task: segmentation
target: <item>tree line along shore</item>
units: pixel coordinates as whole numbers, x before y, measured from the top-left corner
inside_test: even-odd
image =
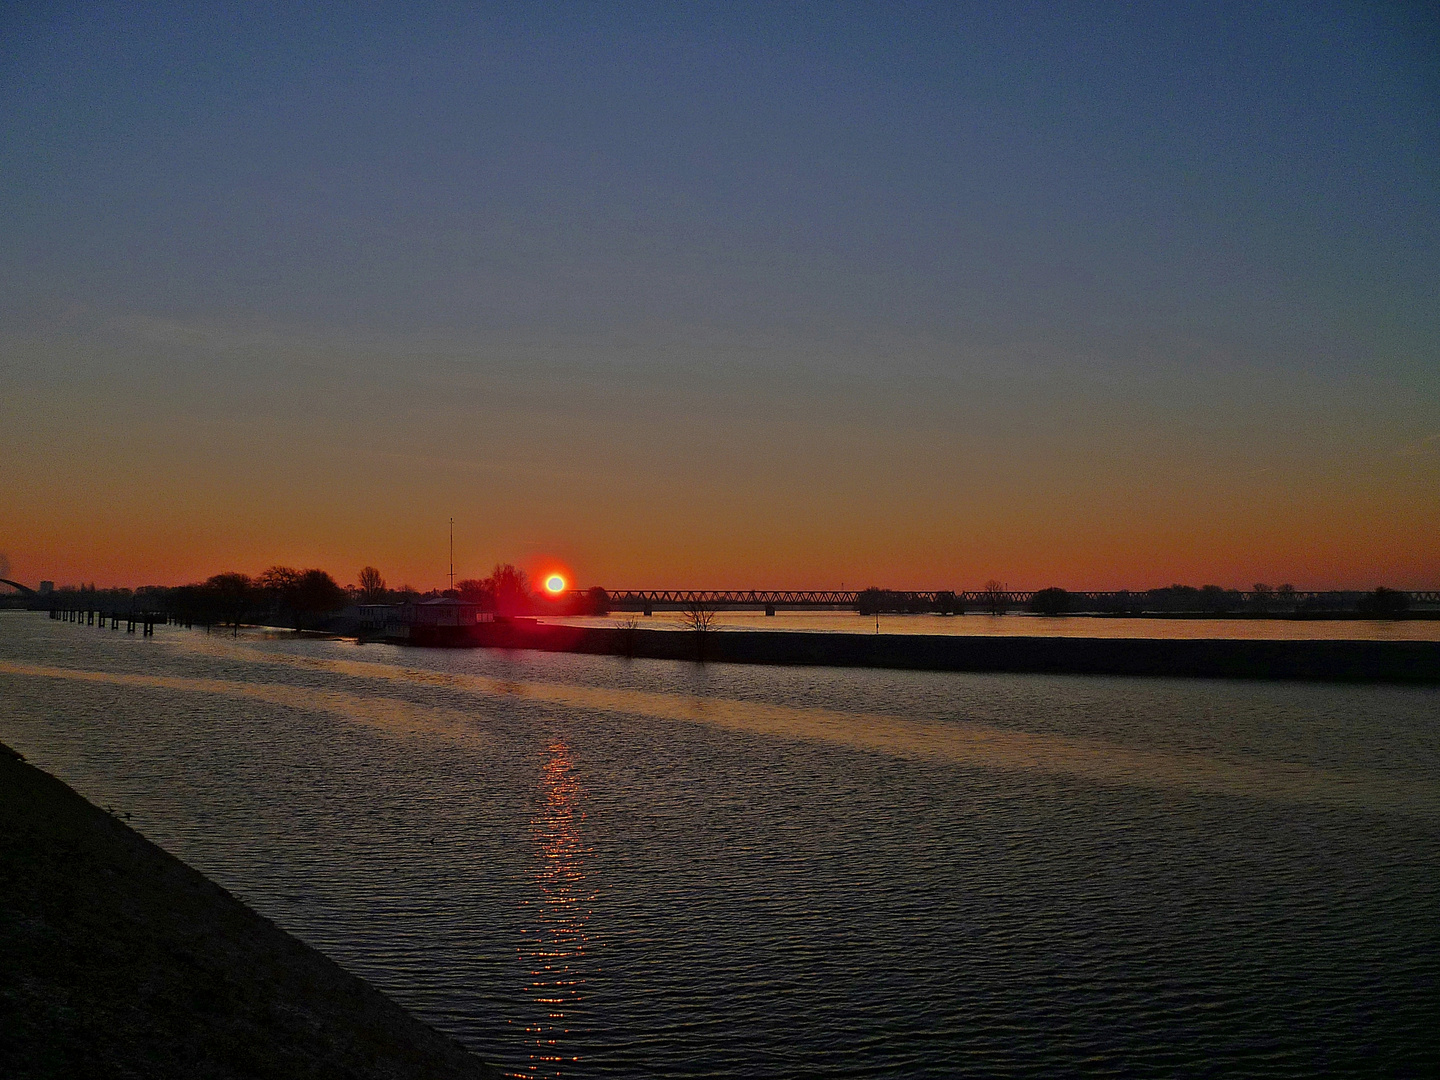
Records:
[[[539,616],[605,615],[611,613],[617,598],[600,586],[553,595],[533,588],[524,570],[501,563],[484,579],[460,579],[453,589],[421,591],[407,585],[390,587],[377,567],[365,566],[351,585],[341,585],[324,569],[275,566],[256,576],[232,571],[215,574],[203,581],[176,587],[149,586],[134,590],[71,586],[10,601],[30,607],[111,611],[145,610],[191,625],[236,625],[252,623],[324,630],[337,613],[362,605],[398,605],[449,596],[504,615]],[[1001,615],[1014,612],[1044,615],[1305,618],[1440,618],[1440,604],[1415,602],[1418,595],[1382,586],[1370,591],[1299,591],[1289,585],[1256,584],[1245,590],[1208,585],[1198,587],[1179,584],[1139,591],[1074,591],[1054,586],[1029,592],[1011,590],[993,580],[977,591],[908,591],[870,587],[854,593],[853,609],[861,614]]]

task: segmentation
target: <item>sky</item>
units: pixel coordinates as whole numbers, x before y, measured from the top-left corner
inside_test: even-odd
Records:
[[[0,549],[17,581],[171,584],[277,564],[324,567],[345,583],[371,563],[393,584],[444,585],[452,517],[457,577],[482,576],[501,560],[613,588],[880,587],[1145,588],[1176,582],[1333,588],[1440,587],[1440,17],[1430,5],[1338,4],[1085,4],[12,4],[0,9]]]

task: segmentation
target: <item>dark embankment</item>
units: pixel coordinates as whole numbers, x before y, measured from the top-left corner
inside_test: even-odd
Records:
[[[701,635],[686,631],[576,628],[569,625],[519,625],[493,629],[472,644],[682,660],[764,664],[891,668],[946,671],[1204,677],[1420,683],[1440,684],[1440,643],[1420,641],[1252,640],[1224,639],[1135,639],[969,636],[882,635],[772,631],[714,631]]]
[[[499,1075],[450,1039],[423,1024],[373,988],[255,913],[216,885],[0,744],[0,1077],[138,1077],[479,1078]]]

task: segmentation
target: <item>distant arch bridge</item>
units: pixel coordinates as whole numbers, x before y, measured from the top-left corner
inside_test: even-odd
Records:
[[[657,610],[685,610],[698,605],[715,610],[772,609],[855,609],[862,595],[861,590],[619,590],[607,593],[612,610],[652,611]],[[1033,595],[1031,591],[1005,590],[995,594],[981,590],[959,591],[932,590],[912,591],[886,591],[885,597],[923,605],[937,606],[949,602],[975,605],[996,599],[1010,605],[1026,604]]]

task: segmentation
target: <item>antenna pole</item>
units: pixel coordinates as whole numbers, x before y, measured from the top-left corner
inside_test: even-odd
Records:
[[[449,574],[450,588],[453,593],[455,580],[454,569],[453,516],[449,520],[449,546],[450,550],[449,569]]]

